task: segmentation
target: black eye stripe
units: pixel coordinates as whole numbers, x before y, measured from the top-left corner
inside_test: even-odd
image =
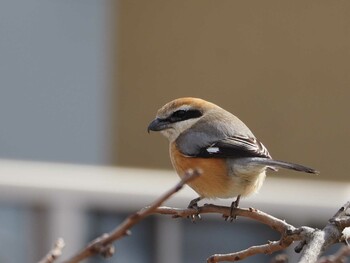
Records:
[[[191,109],[187,110],[179,110],[174,112],[168,119],[171,123],[182,121],[194,118],[198,118],[198,117],[202,116],[202,113],[198,110]]]
[[[186,115],[186,111],[184,110],[180,110],[176,111],[170,116],[178,118],[182,118]]]

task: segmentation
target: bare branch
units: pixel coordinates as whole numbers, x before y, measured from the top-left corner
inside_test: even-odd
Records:
[[[91,256],[96,254],[100,254],[106,257],[113,255],[114,249],[112,245],[113,242],[125,236],[131,234],[129,229],[149,215],[153,214],[156,209],[164,202],[177,192],[187,183],[196,178],[200,175],[200,171],[196,170],[190,170],[185,173],[185,176],[181,180],[181,181],[168,191],[156,200],[153,204],[127,217],[119,226],[109,233],[105,234],[100,237],[96,239],[76,255],[70,259],[65,262],[68,263],[75,263],[87,258]]]
[[[281,233],[285,231],[294,231],[296,228],[282,220],[254,208],[245,209],[243,208],[234,208],[233,212],[233,216],[240,216],[248,218],[260,222],[269,226],[273,229]],[[160,214],[167,215],[171,215],[174,217],[179,217],[186,218],[186,217],[200,213],[201,214],[211,214],[215,213],[220,214],[224,217],[229,216],[231,212],[231,208],[229,207],[210,204],[205,204],[204,206],[200,206],[197,208],[187,208],[183,209],[166,207],[162,206],[157,208],[154,212]]]
[[[349,225],[349,215],[346,213],[350,206],[350,202],[348,202],[330,219],[328,224],[323,230],[319,230],[308,227],[304,227],[296,228],[282,220],[279,219],[260,211],[252,208],[246,209],[236,208],[233,212],[234,216],[243,216],[260,222],[267,225],[281,233],[281,240],[258,246],[254,246],[244,250],[235,253],[225,254],[217,254],[208,258],[208,262],[235,261],[243,259],[249,256],[261,253],[269,253],[281,250],[287,247],[294,241],[302,240],[297,247],[298,252],[303,251],[300,261],[304,263],[315,262],[322,252],[332,244],[341,241],[342,233],[343,229]],[[216,213],[221,214],[225,217],[230,214],[230,208],[228,207],[218,206],[209,204],[195,209],[183,209],[164,207],[160,207],[155,210],[155,213],[172,215],[174,217],[187,217],[198,213],[202,214],[211,213]]]
[[[340,208],[334,216],[330,219],[328,223],[323,230],[316,230],[312,233],[306,238],[306,244],[303,250],[299,263],[311,263],[316,262],[321,253],[327,249],[331,245],[338,242],[341,238],[343,229],[346,227],[349,215],[348,216],[347,211],[350,206],[350,202],[348,202]],[[343,218],[346,221],[343,224]]]
[[[269,254],[287,248],[294,241],[300,240],[308,233],[312,232],[314,229],[306,227],[296,228],[282,220],[253,208],[246,209],[240,208],[236,208],[232,211],[234,216],[241,216],[252,219],[267,225],[281,234],[281,239],[278,241],[273,241],[263,245],[257,246],[253,246],[245,250],[233,253],[225,254],[216,254],[211,256],[207,259],[207,263],[211,263],[225,261],[237,261],[253,255],[261,253],[264,254]],[[216,213],[221,214],[224,218],[231,214],[231,208],[229,207],[207,204],[194,209],[189,208],[185,209],[182,209],[166,207],[160,207],[155,210],[155,213],[171,215],[174,217],[187,217],[198,213],[202,214],[211,213]]]
[[[62,253],[62,249],[64,248],[65,244],[63,239],[61,238],[59,238],[56,242],[53,247],[43,259],[42,259],[37,263],[53,263]]]

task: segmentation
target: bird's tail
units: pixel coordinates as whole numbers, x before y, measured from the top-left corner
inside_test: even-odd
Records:
[[[283,161],[275,160],[266,158],[256,157],[252,157],[250,161],[254,163],[263,165],[273,168],[271,169],[277,168],[281,168],[293,170],[301,172],[316,174],[320,174],[319,173],[317,170],[301,165]]]

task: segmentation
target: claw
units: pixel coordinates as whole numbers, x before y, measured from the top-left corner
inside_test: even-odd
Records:
[[[200,214],[194,214],[187,217],[191,220],[192,223],[196,223],[197,218],[199,220],[201,220],[201,218]]]
[[[187,217],[192,221],[190,222],[195,223],[197,218],[198,219],[201,220],[200,211],[198,206],[198,202],[203,198],[199,197],[197,198],[196,198],[192,200],[191,201],[188,206],[188,208],[192,209],[196,209],[197,211],[197,213],[195,214],[193,214]]]

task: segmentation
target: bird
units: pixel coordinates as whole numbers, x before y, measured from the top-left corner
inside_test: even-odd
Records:
[[[170,159],[173,166],[179,177],[183,178],[187,170],[201,170],[201,175],[187,184],[198,194],[198,198],[193,199],[189,204],[188,208],[198,208],[198,202],[204,198],[213,199],[219,198],[223,199],[236,198],[231,205],[231,215],[234,208],[238,208],[241,196],[245,197],[257,192],[261,188],[266,176],[266,170],[276,171],[280,168],[289,169],[305,173],[318,174],[316,170],[302,165],[273,159],[265,146],[254,136],[252,132],[239,118],[215,104],[199,98],[186,97],[173,100],[167,103],[158,110],[155,118],[149,125],[147,129],[148,133],[152,131],[159,132],[168,139]]]

